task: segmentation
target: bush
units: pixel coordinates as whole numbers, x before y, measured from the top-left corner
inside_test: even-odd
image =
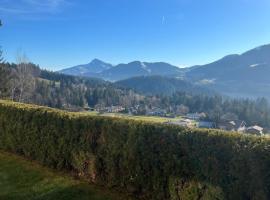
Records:
[[[0,101],[0,149],[16,153],[38,161],[47,166],[60,170],[75,172],[93,182],[122,190],[142,199],[261,199],[270,199],[270,142],[267,138],[224,132],[213,130],[187,129],[171,125],[155,124],[122,119],[117,119],[65,112],[53,109],[4,101]]]

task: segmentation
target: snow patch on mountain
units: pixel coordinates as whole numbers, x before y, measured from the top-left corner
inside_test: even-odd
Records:
[[[149,69],[145,63],[141,62],[140,63],[142,68],[149,73],[151,73],[151,69]]]
[[[256,63],[258,64],[253,64],[249,66],[249,67],[253,68],[256,67],[267,64],[265,63]]]

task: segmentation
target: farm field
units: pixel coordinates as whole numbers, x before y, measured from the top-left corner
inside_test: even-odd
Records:
[[[100,188],[96,186],[92,186],[85,182],[76,180],[64,174],[59,173],[41,166],[34,162],[26,160],[18,156],[0,151],[0,200],[18,200],[16,199],[24,200],[72,200],[110,200],[127,199],[109,191],[105,191]]]

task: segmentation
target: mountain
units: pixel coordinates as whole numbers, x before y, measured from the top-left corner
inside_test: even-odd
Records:
[[[230,55],[212,63],[204,65],[191,67],[185,74],[186,78],[192,81],[194,81],[202,85],[206,85],[210,88],[215,89],[223,93],[231,96],[248,97],[260,97],[264,96],[270,98],[270,45],[263,45],[239,55],[237,54]]]
[[[95,59],[90,62],[91,63],[80,65],[79,65],[65,69],[64,69],[60,71],[59,72],[64,74],[78,76],[98,77],[96,74],[100,73],[113,67],[111,64],[109,64],[97,59]]]
[[[242,54],[234,54],[226,56],[219,60],[205,65],[199,65],[186,68],[179,68],[164,62],[159,62],[153,63],[136,61],[125,64],[119,64],[115,66],[96,59],[86,65],[80,65],[60,71],[62,73],[72,75],[101,78],[102,79],[114,82],[117,81],[124,80],[121,84],[125,83],[129,84],[131,81],[133,88],[135,80],[142,81],[147,81],[151,83],[147,78],[141,79],[133,79],[126,81],[125,79],[142,76],[146,77],[151,76],[159,76],[179,78],[183,79],[201,86],[204,88],[207,87],[211,90],[215,90],[222,94],[235,97],[247,97],[251,98],[256,97],[266,97],[270,99],[270,45],[264,45],[248,51]],[[166,93],[170,93],[175,90],[175,85],[166,81],[162,80],[164,86],[160,83],[156,84],[161,88],[166,88],[169,90],[161,89]],[[136,84],[137,89],[145,89]]]
[[[116,82],[116,84],[120,86],[129,88],[146,95],[171,95],[176,92],[184,92],[196,94],[213,94],[214,92],[207,89],[183,80],[161,76],[143,76],[139,77],[136,77]]]
[[[182,70],[181,69],[177,67],[163,62],[151,63],[145,62],[135,61],[127,64],[120,64],[114,67],[104,71],[101,73],[102,75],[101,77],[107,80],[114,81],[127,79],[133,77],[142,76],[146,76],[159,75],[166,76],[178,74],[181,74]]]
[[[66,69],[59,71],[62,73],[70,75],[94,77],[99,78],[110,81],[116,81],[131,78],[131,77],[144,76],[160,75],[164,76],[177,75],[183,75],[184,70],[175,66],[171,65],[167,63],[161,62],[152,63],[136,61],[125,64],[119,64],[115,66],[108,64],[98,60],[95,60],[90,63],[86,65],[81,65]]]

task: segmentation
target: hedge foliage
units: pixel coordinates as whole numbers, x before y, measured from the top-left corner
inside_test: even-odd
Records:
[[[270,140],[262,137],[249,136],[212,130],[186,129],[177,126],[139,122],[130,120],[109,118],[72,113],[42,107],[13,103],[5,101],[0,101],[0,149],[16,153],[38,161],[47,166],[61,170],[75,172],[93,182],[122,190],[142,199],[169,199],[173,200],[184,199],[270,199]]]

